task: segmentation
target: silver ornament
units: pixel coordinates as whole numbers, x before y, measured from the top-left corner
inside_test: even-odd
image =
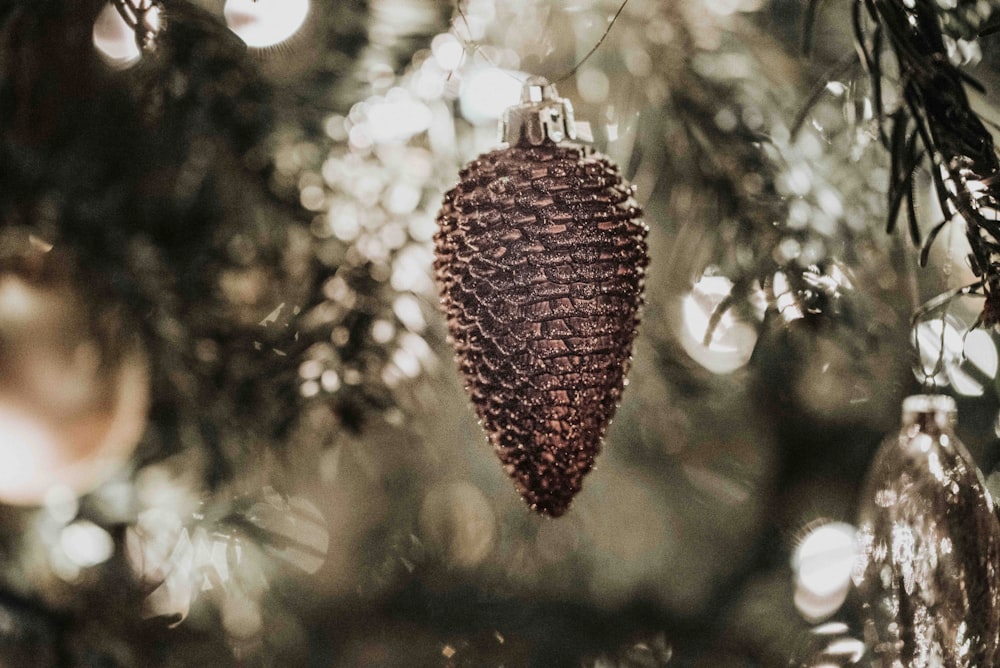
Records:
[[[1000,530],[991,499],[980,474],[967,451],[954,434],[955,404],[950,397],[937,395],[907,397],[903,405],[903,425],[898,435],[885,440],[875,459],[861,498],[859,525],[860,555],[854,577],[864,601],[866,639],[872,644],[875,665],[886,667],[983,667],[996,665],[1000,635]]]

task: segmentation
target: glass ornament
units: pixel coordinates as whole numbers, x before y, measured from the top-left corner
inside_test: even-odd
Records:
[[[127,461],[145,430],[149,396],[149,371],[144,350],[137,340],[125,332],[125,323],[115,314],[90,305],[88,298],[65,277],[53,277],[50,265],[66,259],[46,256],[37,258],[39,269],[0,271],[0,504],[40,505],[51,488],[65,487],[75,494],[89,493]]]
[[[916,395],[904,400],[901,432],[884,442],[874,461],[861,498],[859,525],[860,556],[855,571],[855,582],[862,596],[866,636],[878,666],[971,668],[996,665],[1000,635],[1000,530],[990,495],[970,455],[953,431],[956,413],[954,400],[944,395]]]

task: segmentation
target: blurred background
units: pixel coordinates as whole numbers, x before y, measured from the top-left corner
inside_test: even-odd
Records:
[[[898,431],[902,398],[928,389],[956,397],[959,433],[991,489],[998,490],[998,356],[993,328],[975,328],[983,298],[960,296],[919,312],[920,304],[974,282],[962,223],[944,226],[924,266],[905,222],[886,233],[894,162],[880,138],[878,94],[897,107],[899,75],[887,54],[884,75],[873,77],[856,58],[850,0],[630,0],[613,23],[617,0],[260,0],[10,1],[0,4],[0,666],[851,666],[867,662],[859,593],[852,584],[862,483],[881,440]],[[595,468],[567,514],[557,520],[535,515],[519,498],[476,421],[448,344],[431,271],[436,212],[463,164],[497,145],[497,121],[530,74],[548,76],[574,105],[580,135],[616,161],[635,187],[651,236],[645,307],[624,396]],[[985,0],[934,2],[951,60],[989,86],[970,101],[982,118],[999,120],[997,37],[976,38],[997,3]],[[921,166],[908,185],[923,235],[941,218],[930,167]]]

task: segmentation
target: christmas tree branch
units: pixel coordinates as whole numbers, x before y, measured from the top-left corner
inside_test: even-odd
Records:
[[[979,322],[990,327],[1000,322],[1000,165],[992,136],[970,103],[964,86],[981,87],[948,58],[946,23],[955,17],[930,0],[905,3],[894,0],[864,0],[855,4],[854,25],[856,42],[871,75],[877,105],[881,105],[881,85],[884,75],[879,60],[883,33],[898,63],[900,107],[888,116],[883,109],[879,115],[882,127],[892,119],[892,129],[887,144],[893,160],[888,229],[893,228],[903,200],[907,198],[911,235],[918,243],[919,233],[913,205],[912,173],[927,158],[930,164],[936,195],[946,219],[934,226],[921,251],[921,264],[926,263],[931,244],[947,222],[960,215],[965,222],[972,269],[982,282],[987,301]],[[958,25],[958,33],[977,34],[979,25]],[[865,27],[861,11],[865,11],[874,27]]]
[[[845,299],[845,290],[823,278],[831,266],[830,256],[823,251],[814,258],[807,253],[786,258],[779,249],[783,242],[798,248],[823,248],[835,242],[828,229],[824,232],[810,224],[790,223],[790,208],[822,211],[818,193],[830,187],[822,164],[806,156],[794,140],[814,110],[828,93],[826,82],[845,74],[859,62],[855,54],[832,65],[822,83],[810,92],[808,103],[788,127],[782,120],[784,112],[764,82],[774,78],[773,69],[766,75],[747,45],[764,39],[743,25],[739,40],[729,40],[719,52],[746,65],[747,73],[738,76],[690,65],[673,72],[670,80],[671,96],[667,122],[675,128],[667,131],[678,164],[673,166],[677,182],[698,178],[697,196],[685,207],[699,218],[715,216],[718,220],[716,247],[731,250],[715,259],[720,273],[732,281],[732,292],[715,307],[703,339],[707,346],[724,315],[734,308],[751,319],[755,297],[764,296],[769,311],[788,319],[830,317],[849,327],[864,320],[854,299]],[[694,55],[690,62],[723,57],[717,54],[703,55],[689,35],[680,35],[681,48]],[[806,189],[792,192],[787,183],[808,172],[811,176]],[[854,235],[840,215],[833,221],[836,234]],[[793,86],[797,81],[771,82],[771,86]],[[676,211],[680,220],[692,216]]]

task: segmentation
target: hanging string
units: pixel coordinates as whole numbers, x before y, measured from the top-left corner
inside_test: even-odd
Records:
[[[133,30],[136,43],[140,50],[145,51],[150,45],[154,30],[150,22],[151,11],[154,4],[154,0],[113,0],[112,3],[126,24]]]
[[[568,72],[563,76],[557,79],[554,83],[558,84],[568,79],[575,74],[582,65],[595,53],[605,40],[627,5],[629,0],[624,0],[611,20],[608,26],[603,34],[597,42],[583,58]]]
[[[944,365],[944,361],[946,356],[945,343],[945,335],[948,325],[948,316],[950,312],[953,301],[949,301],[945,306],[940,317],[941,329],[937,364],[935,366],[935,378]],[[954,239],[954,235],[949,233],[947,237],[946,251],[942,266],[942,275],[945,287],[949,292],[952,288],[952,268]]]
[[[469,37],[467,40],[461,40],[463,47],[462,54],[456,67],[449,72],[446,80],[450,81],[456,69],[460,68],[464,62],[466,57],[467,49],[471,48],[475,51],[480,50],[480,46],[472,40],[472,28],[463,10],[460,1],[456,5],[456,10],[462,20],[465,24]],[[496,66],[486,54],[482,53],[483,57],[490,65],[511,76],[507,71]]]
[[[909,254],[905,252],[903,261],[906,271],[906,278],[909,296],[912,306],[912,313],[910,324],[916,356],[916,365],[919,369],[921,377],[919,381],[926,391],[932,391],[934,387],[933,379],[940,371],[937,365],[943,365],[943,356],[939,356],[938,363],[929,371],[925,366],[919,326],[923,320],[924,316],[932,313],[947,303],[939,300],[940,295],[922,305],[919,304],[919,288],[914,263]],[[897,244],[903,246],[901,235],[896,235]],[[943,339],[940,344],[943,351]]]
[[[950,309],[956,299],[968,296],[984,296],[979,292],[984,286],[987,278],[982,278],[969,284],[953,288],[952,264],[953,258],[953,237],[949,234],[945,262],[941,272],[948,290],[933,297],[914,309],[911,319],[917,357],[920,365],[923,386],[929,390],[936,389],[936,377],[943,371],[946,357],[945,343]],[[941,312],[940,319],[941,327],[938,336],[937,360],[929,373],[924,366],[920,339],[917,328],[925,319],[932,320],[935,312]],[[962,360],[966,359],[965,345],[968,335],[980,324],[978,320],[972,327],[967,328],[962,336]],[[911,288],[912,296],[916,300],[917,287],[912,271],[908,271],[913,280]],[[908,261],[906,269],[913,270]]]
[[[562,83],[574,75],[590,58],[600,47],[606,39],[630,0],[624,0],[611,19],[603,34],[583,58],[578,61],[566,74],[554,80],[554,84]],[[480,45],[471,39],[472,29],[467,17],[462,7],[461,0],[456,5],[456,10],[465,25],[469,36],[469,40],[462,40],[464,47],[479,52],[489,65],[498,69],[519,82],[524,82],[506,70],[496,65],[482,49]],[[457,67],[461,67],[465,57],[465,49],[463,49],[462,57]],[[448,75],[449,81],[455,70],[451,70]]]

